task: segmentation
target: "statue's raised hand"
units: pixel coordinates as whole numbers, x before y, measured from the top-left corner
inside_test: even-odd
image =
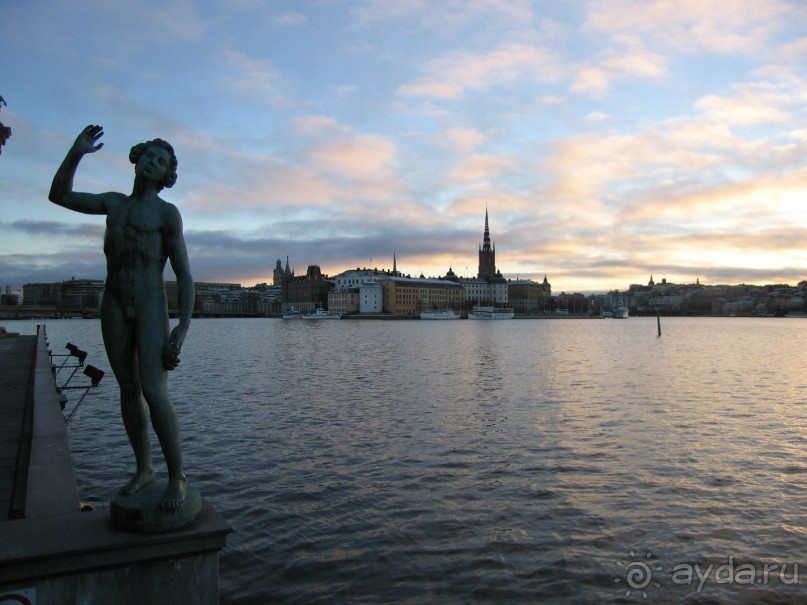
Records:
[[[103,127],[98,125],[89,125],[79,134],[73,146],[73,150],[83,155],[89,153],[94,153],[103,147],[103,143],[96,143],[103,135]]]

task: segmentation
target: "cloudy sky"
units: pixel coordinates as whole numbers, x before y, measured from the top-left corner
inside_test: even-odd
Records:
[[[807,277],[807,8],[803,0],[441,0],[203,0],[85,0],[81,2],[0,0],[0,93],[6,101],[0,120],[14,132],[0,155],[0,284],[104,277],[103,217],[76,214],[47,202],[51,178],[78,132],[89,123],[103,125],[105,148],[84,158],[75,181],[76,191],[131,191],[133,169],[126,158],[132,144],[159,136],[172,142],[179,158],[178,183],[161,194],[182,212],[194,279],[249,284],[270,280],[275,260],[287,258],[299,274],[311,263],[332,275],[350,267],[391,267],[394,252],[400,270],[413,275],[475,274],[486,208],[500,271],[507,277],[549,278],[554,291],[605,291],[664,277],[678,283],[795,283]]]

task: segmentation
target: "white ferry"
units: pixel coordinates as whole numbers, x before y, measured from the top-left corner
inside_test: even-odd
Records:
[[[460,313],[450,308],[444,309],[429,309],[421,311],[420,315],[420,319],[427,320],[457,320],[461,317]]]
[[[341,313],[328,311],[321,308],[317,308],[315,312],[311,313],[303,314],[300,318],[306,320],[319,319],[341,319]]]
[[[499,308],[488,306],[474,306],[468,314],[468,319],[498,320],[501,319],[513,319],[514,315],[514,311],[513,308]]]
[[[612,317],[615,318],[629,318],[629,307],[621,305],[614,309]]]

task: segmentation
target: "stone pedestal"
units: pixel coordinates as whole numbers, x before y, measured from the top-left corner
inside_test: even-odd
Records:
[[[218,569],[219,551],[224,547],[231,528],[207,502],[203,500],[201,509],[193,525],[172,532],[156,533],[135,533],[116,529],[112,522],[109,509],[69,513],[34,519],[0,522],[0,595],[26,592],[35,595],[37,603],[114,603],[118,605],[139,605],[146,603],[157,605],[218,605]]]
[[[118,493],[111,502],[110,512],[113,523],[119,528],[128,531],[151,533],[158,533],[176,530],[192,524],[201,509],[201,497],[199,491],[188,484],[185,499],[178,509],[168,510],[160,505],[168,483],[155,481],[143,487],[133,494],[125,495]]]
[[[81,512],[67,438],[65,422],[54,385],[43,331],[38,338],[33,383],[29,388],[33,397],[33,422],[23,518],[0,521],[0,602],[6,603],[9,595],[21,595],[33,603],[114,603],[118,605],[179,605],[218,605],[218,567],[219,553],[232,529],[212,507],[195,492],[181,512],[170,519],[177,523],[193,516],[193,524],[169,532],[141,533],[122,531],[113,524],[109,509]],[[159,491],[161,500],[165,485]]]

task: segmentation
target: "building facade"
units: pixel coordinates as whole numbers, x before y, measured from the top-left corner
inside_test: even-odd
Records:
[[[395,315],[419,315],[421,311],[428,309],[442,309],[451,308],[457,310],[463,309],[465,296],[464,289],[461,284],[440,279],[387,277],[377,282],[382,290],[382,304],[383,312]]]
[[[95,310],[99,309],[105,287],[105,280],[78,280],[73,279],[59,283],[50,283],[24,284],[23,289],[23,305],[35,307],[55,307],[59,309],[86,310]]]
[[[360,304],[359,312],[364,314],[371,313],[379,313],[383,312],[383,289],[381,284],[377,281],[363,283],[359,290]]]
[[[295,277],[292,271],[288,270],[288,262],[287,269],[283,274],[282,307],[284,312],[292,309],[313,311],[319,308],[328,309],[328,295],[333,286],[333,282],[321,272],[319,265],[309,265],[305,276]]]
[[[392,271],[376,269],[358,268],[354,270],[348,270],[334,277],[335,290],[329,294],[329,309],[345,314],[356,313],[366,314],[383,312],[383,291],[378,281],[392,277],[401,277],[397,269],[397,259],[394,254]]]
[[[328,310],[345,314],[349,314],[358,313],[360,308],[360,292],[358,288],[353,288],[349,289],[335,290],[328,293]]]
[[[542,283],[537,282],[528,279],[524,280],[513,280],[508,282],[508,304],[513,308],[515,313],[520,314],[528,314],[532,315],[541,314],[548,314],[551,310],[551,287],[545,275]]]

